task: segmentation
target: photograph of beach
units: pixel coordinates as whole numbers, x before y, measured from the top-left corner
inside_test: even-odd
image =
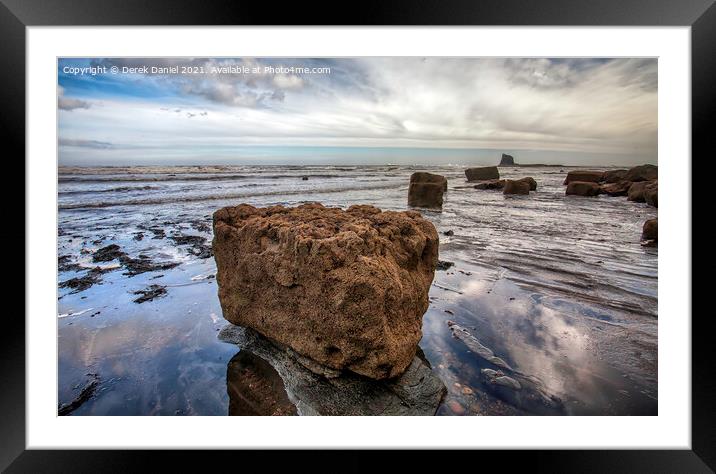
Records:
[[[317,415],[334,416],[658,415],[658,239],[657,58],[486,58],[451,57],[215,58],[57,58],[57,259],[58,414],[70,416],[113,415],[226,416]]]

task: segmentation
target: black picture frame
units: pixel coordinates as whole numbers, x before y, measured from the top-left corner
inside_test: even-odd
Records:
[[[351,5],[317,2],[306,3],[288,2],[277,7],[273,2],[250,2],[243,0],[73,0],[0,0],[1,101],[0,124],[8,158],[25,156],[25,82],[26,26],[189,25],[502,25],[567,26],[691,26],[692,124],[692,156],[710,156],[714,150],[709,145],[716,100],[716,8],[713,0],[670,1],[666,0],[441,0],[362,2]],[[639,472],[712,472],[716,467],[715,367],[710,349],[713,337],[707,326],[711,315],[695,313],[692,323],[692,450],[602,451],[522,451],[509,454],[510,467],[522,465],[533,470],[555,472]],[[185,465],[196,452],[174,451],[151,452],[26,450],[25,397],[25,324],[17,312],[5,314],[0,347],[0,469],[15,472],[145,471],[157,466]],[[308,452],[293,451],[271,454],[271,470],[306,465],[316,470],[322,465],[328,468],[340,466],[339,472],[356,472],[371,469],[373,453],[335,451],[325,454],[322,463],[308,462]],[[403,471],[435,460],[435,453],[412,452],[401,462]],[[230,452],[212,453],[202,451],[212,464],[237,461],[237,455]],[[464,457],[476,458],[487,453],[463,452]],[[24,169],[15,158],[16,173],[25,176]],[[241,465],[248,466],[247,453],[241,453]]]

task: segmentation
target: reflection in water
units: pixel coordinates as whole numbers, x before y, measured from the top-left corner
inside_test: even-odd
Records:
[[[278,409],[286,409],[288,399],[300,415],[434,415],[446,390],[444,385],[431,369],[427,362],[416,356],[404,374],[393,380],[377,381],[347,372],[339,373],[332,371],[317,373],[307,368],[319,369],[291,351],[276,345],[252,330],[228,324],[220,333],[219,338],[223,341],[239,345],[241,351],[230,361],[227,373],[227,386],[231,401],[230,414],[264,414],[271,414]]]
[[[276,371],[270,364],[259,357],[243,349],[229,361],[227,368],[227,390],[229,397],[229,403],[228,414],[234,416],[259,415],[296,415],[296,408],[288,398],[282,380]]]

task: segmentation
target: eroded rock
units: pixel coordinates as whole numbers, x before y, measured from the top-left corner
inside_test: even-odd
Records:
[[[499,179],[499,172],[497,166],[489,166],[487,167],[481,167],[469,168],[465,170],[465,174],[468,181],[475,181],[494,180]]]
[[[438,236],[434,226],[415,212],[384,212],[372,206],[352,206],[347,211],[314,203],[291,208],[280,206],[257,208],[246,204],[220,209],[214,215],[214,236],[213,247],[218,270],[219,297],[225,318],[234,324],[250,327],[305,356],[333,369],[348,370],[376,379],[399,376],[411,363],[421,336],[422,317],[428,306],[428,295],[438,258]]]
[[[503,194],[529,195],[530,189],[530,183],[525,181],[511,180],[507,179],[509,180],[505,180],[505,184],[503,190]]]
[[[567,176],[565,179],[564,184],[567,185],[573,182],[587,182],[598,183],[604,180],[605,173],[603,171],[581,170],[574,170],[568,172]]]
[[[443,176],[425,172],[416,172],[411,175],[409,187],[408,202],[408,206],[431,208],[441,208],[443,203],[443,195],[447,188],[447,179]]]
[[[571,181],[567,186],[565,194],[568,195],[587,196],[589,197],[596,196],[600,194],[601,190],[600,186],[595,182]]]
[[[646,181],[652,181],[658,179],[658,167],[654,165],[648,164],[637,166],[628,170],[623,179],[627,181],[635,182]]]

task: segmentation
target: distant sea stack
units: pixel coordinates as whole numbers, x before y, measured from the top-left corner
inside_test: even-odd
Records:
[[[510,155],[503,153],[501,159],[501,160],[498,166],[516,166],[515,162],[514,161],[514,157]]]

